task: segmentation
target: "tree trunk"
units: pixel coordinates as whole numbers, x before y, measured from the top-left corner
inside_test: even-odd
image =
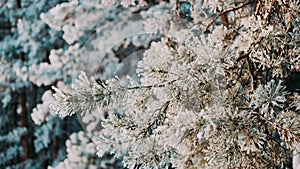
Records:
[[[26,90],[24,87],[21,91],[20,96],[21,115],[21,126],[26,128],[28,129],[27,113],[26,100]],[[23,157],[25,161],[29,156],[29,147],[27,137],[27,135],[23,135],[22,138],[22,145],[24,149],[24,152]]]
[[[58,145],[58,138],[59,137],[55,136],[54,135],[52,143],[53,145],[52,158],[53,162],[57,157]]]
[[[21,0],[16,0],[16,9],[21,9],[22,8],[21,4]]]

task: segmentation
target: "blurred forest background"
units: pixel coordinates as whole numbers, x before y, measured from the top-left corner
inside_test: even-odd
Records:
[[[116,4],[104,7],[101,1],[93,0],[89,1],[45,0],[1,0],[0,5],[0,119],[0,168],[23,168],[27,169],[44,168],[123,168],[122,164],[119,159],[113,159],[111,154],[101,158],[96,157],[96,146],[83,130],[76,116],[61,118],[48,107],[53,99],[51,85],[61,89],[69,89],[72,82],[72,78],[87,67],[93,72],[97,72],[91,65],[93,55],[102,49],[93,48],[93,41],[100,46],[108,46],[115,41],[111,35],[109,39],[101,34],[91,39],[89,49],[84,49],[85,42],[96,32],[104,32],[109,29],[112,34],[123,29],[123,25],[115,25],[100,29],[100,27],[123,16],[146,10],[160,3],[160,1],[147,1],[149,5],[126,9],[116,0]],[[113,73],[105,67],[115,67],[132,49],[143,49],[149,47],[150,42],[156,37],[144,38],[122,42],[111,51],[113,56],[102,63],[102,69],[98,71],[103,76],[109,76]],[[88,50],[91,58],[87,59],[79,56],[83,54],[84,50]],[[93,132],[93,127],[88,127],[89,132]]]

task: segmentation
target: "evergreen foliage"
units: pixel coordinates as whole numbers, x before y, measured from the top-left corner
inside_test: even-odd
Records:
[[[138,80],[128,77],[128,82],[125,86],[118,77],[110,78],[100,81],[95,77],[90,78],[83,72],[74,84],[71,91],[67,92],[56,90],[54,107],[58,108],[57,112],[63,116],[81,112],[96,111],[103,114],[99,116],[102,128],[97,136],[98,155],[101,156],[108,152],[114,153],[116,157],[123,157],[125,165],[129,168],[277,168],[292,168],[293,151],[297,149],[299,141],[299,130],[300,124],[297,105],[299,101],[295,93],[285,91],[286,79],[292,72],[299,71],[298,61],[299,57],[299,3],[295,1],[215,1],[199,1],[195,0],[191,2],[191,12],[187,11],[187,15],[193,16],[192,26],[178,28],[178,22],[170,19],[168,23],[159,16],[156,21],[150,18],[150,22],[160,22],[158,29],[169,29],[161,33],[163,36],[160,42],[153,42],[148,50],[144,54],[142,60],[138,62],[136,72],[139,78]],[[180,7],[180,16],[184,18],[181,13],[186,7]],[[154,26],[146,22],[145,27]],[[294,160],[294,167],[300,162]]]
[[[0,2],[0,129],[0,168],[43,168],[54,169],[76,168],[80,169],[91,168],[234,168],[300,168],[299,144],[300,138],[299,54],[300,28],[300,3],[296,0],[247,0],[243,1],[229,0],[65,0],[5,0]]]

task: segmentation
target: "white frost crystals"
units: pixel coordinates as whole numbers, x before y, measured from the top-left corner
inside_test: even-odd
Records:
[[[285,168],[290,165],[293,152],[299,141],[300,135],[300,120],[296,110],[299,97],[292,97],[293,93],[286,92],[284,80],[292,70],[292,63],[287,57],[298,57],[289,51],[299,49],[297,32],[283,38],[275,33],[282,27],[271,29],[269,21],[260,18],[270,12],[260,9],[254,14],[245,12],[242,17],[236,16],[245,4],[234,5],[231,1],[226,1],[225,6],[217,0],[210,3],[205,1],[204,5],[211,6],[211,13],[220,10],[230,10],[226,21],[226,17],[217,25],[212,22],[204,30],[196,25],[192,28],[172,29],[157,42],[153,42],[143,55],[143,59],[138,63],[136,72],[139,79],[128,78],[129,83],[125,86],[121,85],[118,77],[109,79],[104,82],[95,78],[88,78],[83,72],[75,82],[70,92],[56,90],[56,103],[58,113],[63,116],[98,110],[100,130],[92,136],[98,147],[97,155],[102,156],[108,151],[118,157],[122,157],[125,165],[130,168],[247,168]],[[252,18],[249,26],[241,27],[241,17]],[[257,29],[263,33],[253,32],[254,23],[261,25]],[[248,36],[249,42],[241,40]],[[149,19],[150,23],[161,22]],[[170,28],[174,28],[174,23],[170,22]],[[154,24],[145,23],[149,28]],[[289,42],[293,42],[290,46],[284,46]]]
[[[98,106],[106,106],[110,99],[110,91],[105,87],[103,82],[96,82],[93,78],[89,80],[84,72],[83,72],[79,75],[79,79],[75,80],[75,82],[72,87],[72,91],[69,93],[64,92],[55,87],[52,88],[57,92],[54,95],[57,101],[53,104],[50,106],[54,109],[62,116],[72,115],[75,113],[80,112],[83,114],[87,113],[92,110],[93,110]]]
[[[248,166],[268,168],[271,162],[273,166],[282,166],[286,164],[288,159],[283,158],[291,152],[299,139],[299,117],[289,109],[291,105],[285,105],[287,95],[281,82],[271,81],[256,88],[253,94],[243,91],[247,87],[240,82],[235,85],[230,86],[233,80],[240,81],[234,75],[226,77],[222,75],[231,73],[224,67],[232,65],[227,61],[234,60],[235,53],[221,46],[226,42],[220,42],[227,32],[222,33],[213,31],[208,43],[207,37],[203,35],[201,40],[196,38],[191,38],[193,33],[180,43],[166,39],[161,42],[153,43],[148,51],[144,53],[144,59],[138,65],[141,84],[133,82],[127,86],[121,86],[117,77],[104,82],[88,78],[83,72],[75,82],[70,92],[63,92],[56,89],[56,104],[58,113],[63,116],[70,115],[83,111],[87,112],[93,110],[97,107],[102,107],[102,113],[108,114],[100,119],[101,128],[95,141],[98,146],[98,155],[102,156],[106,152],[114,153],[116,157],[123,157],[124,164],[130,168],[140,167],[145,168],[165,168],[169,167],[184,168],[191,168],[195,166],[200,168],[239,167],[243,168]],[[178,53],[179,48],[186,51]],[[196,52],[203,48],[205,52]],[[214,85],[222,85],[218,88]],[[225,56],[221,53],[226,53],[226,60]]]
[[[286,100],[285,96],[286,98],[287,93],[282,85],[282,81],[279,81],[277,85],[274,80],[272,80],[265,85],[260,85],[252,96],[250,104],[254,106],[254,108],[258,108],[262,107],[268,109],[266,108],[273,107],[277,107],[282,109]]]

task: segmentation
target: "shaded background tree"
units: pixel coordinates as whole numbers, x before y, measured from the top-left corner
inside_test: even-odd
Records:
[[[0,149],[0,168],[45,168],[49,166],[64,168],[68,166],[75,168],[91,168],[100,166],[104,168],[116,166],[122,166],[119,160],[112,160],[109,154],[101,159],[97,158],[95,152],[95,145],[91,138],[78,131],[82,129],[76,117],[59,118],[53,110],[49,109],[49,104],[53,99],[52,95],[53,90],[49,87],[53,85],[61,89],[68,90],[72,82],[72,77],[93,61],[91,52],[87,57],[77,57],[82,52],[84,44],[100,27],[123,16],[129,15],[130,13],[148,9],[152,5],[158,4],[159,2],[149,1],[147,6],[140,6],[136,8],[136,3],[116,1],[113,6],[105,6],[105,1],[69,1],[59,0],[55,1],[15,0],[5,0],[0,3],[1,55],[0,66],[1,74],[0,83],[1,103],[0,124],[1,128],[0,141],[2,145]],[[104,72],[107,67],[112,67],[118,64],[118,57],[122,57],[123,53],[129,51],[122,44],[113,51],[114,58],[109,58],[102,66],[101,74],[107,76],[112,73],[108,71]],[[76,153],[82,159],[78,161],[71,147],[84,147],[88,144],[89,149]],[[150,40],[144,42],[145,38],[135,41],[136,46],[148,47]],[[102,40],[104,45],[109,46],[111,42]],[[135,7],[130,10],[125,10],[123,6]],[[101,41],[104,37],[96,37]],[[72,134],[69,141],[65,141]],[[120,25],[118,29],[123,29]]]

